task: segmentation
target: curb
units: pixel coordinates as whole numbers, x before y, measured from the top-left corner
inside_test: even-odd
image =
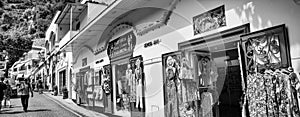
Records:
[[[53,98],[47,94],[43,95],[43,96],[51,100],[63,108],[74,114],[79,117],[88,117],[83,114],[79,112],[77,112],[77,111],[70,108],[64,104],[63,103],[59,103],[61,102]]]

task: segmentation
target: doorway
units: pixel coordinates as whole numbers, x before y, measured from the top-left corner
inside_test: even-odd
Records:
[[[129,82],[127,78],[126,77],[126,70],[129,63],[129,59],[124,59],[112,64],[113,78],[115,82],[114,83],[114,106],[115,114],[118,115],[126,116],[130,116],[130,105],[129,101],[130,95]]]
[[[59,91],[60,95],[62,93],[62,89],[65,85],[66,87],[66,70],[63,70],[59,72]]]
[[[183,68],[184,58],[189,62],[192,79],[196,82],[194,87],[197,89],[197,95],[196,93],[197,101],[193,102],[188,101],[188,106],[195,108],[195,115],[201,117],[209,114],[215,117],[241,117],[242,115],[243,90],[242,83],[243,85],[242,78],[243,80],[240,64],[239,57],[238,44],[240,41],[240,35],[244,34],[249,32],[249,23],[244,25],[240,26],[204,37],[202,37],[184,42],[178,44],[180,53],[181,52],[179,61]],[[184,88],[193,89],[188,87],[183,81],[182,84],[182,91],[184,91]],[[179,95],[178,100],[180,101],[184,101],[185,97],[180,97]],[[183,105],[179,105],[178,109],[181,114],[180,109],[185,107]],[[204,100],[211,100],[212,104],[208,103],[209,101]],[[186,79],[181,77],[179,74],[179,78]],[[184,96],[185,92],[182,92]]]

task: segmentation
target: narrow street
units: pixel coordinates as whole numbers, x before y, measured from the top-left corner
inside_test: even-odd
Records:
[[[19,98],[15,98],[11,99],[11,102],[13,106],[13,108],[2,108],[2,110],[0,114],[1,117],[76,117],[76,115],[69,111],[50,99],[50,98],[43,94],[34,93],[34,97],[30,97],[29,102],[28,112],[24,112],[22,108],[21,101],[21,99]]]

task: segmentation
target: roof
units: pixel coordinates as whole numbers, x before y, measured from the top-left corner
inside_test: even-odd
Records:
[[[41,39],[34,39],[33,41],[33,45],[31,46],[36,46],[45,47],[45,42],[47,41],[43,38],[39,38]]]
[[[79,16],[87,6],[88,5],[83,4],[69,3],[64,7],[64,8],[62,12],[59,15],[55,21],[56,24],[69,25],[70,23],[70,16],[72,10],[72,20],[73,20],[79,17]]]

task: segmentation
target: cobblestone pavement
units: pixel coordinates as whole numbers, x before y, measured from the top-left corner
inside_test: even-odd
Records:
[[[46,95],[42,94],[34,93],[34,97],[30,97],[29,102],[28,112],[24,112],[22,108],[21,101],[21,99],[19,98],[15,98],[11,99],[11,102],[13,106],[13,108],[5,108],[1,110],[0,117],[77,117],[77,115],[69,111],[50,99]]]

